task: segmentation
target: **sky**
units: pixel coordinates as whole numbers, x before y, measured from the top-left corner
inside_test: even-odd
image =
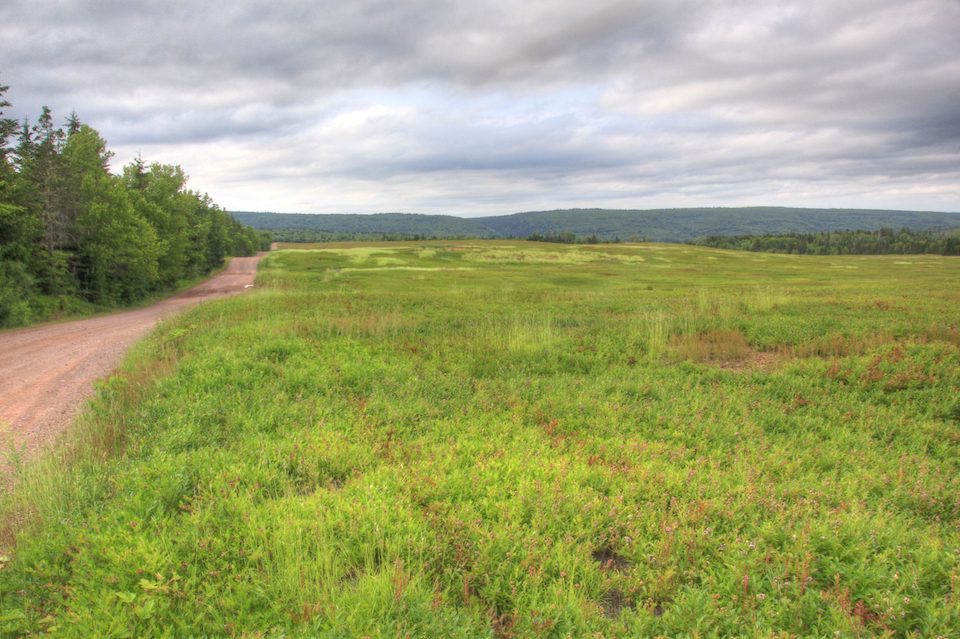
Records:
[[[960,211],[960,0],[815,0],[762,2],[746,0],[468,0],[283,0],[263,1],[0,0],[0,84],[9,85],[10,116],[35,120],[44,104],[63,122],[72,110],[100,132],[114,152],[114,171],[140,154],[145,161],[180,164],[190,177],[190,186],[230,210],[333,213],[412,212],[473,216],[573,207],[634,208],[767,205]]]

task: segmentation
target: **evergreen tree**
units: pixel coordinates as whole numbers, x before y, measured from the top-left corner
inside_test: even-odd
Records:
[[[41,234],[39,219],[30,216],[24,208],[15,204],[14,182],[16,177],[8,142],[17,132],[18,122],[5,116],[4,110],[12,105],[5,97],[8,87],[0,83],[0,326],[29,322],[32,313],[29,302],[32,297],[35,284],[35,253]]]
[[[67,136],[73,135],[78,132],[82,124],[76,112],[72,111],[67,120]]]
[[[29,210],[39,216],[43,223],[45,248],[51,254],[66,243],[66,231],[60,199],[60,183],[62,175],[60,164],[60,154],[65,135],[63,131],[54,127],[50,109],[44,106],[36,125],[28,127],[25,122],[17,149],[20,178],[24,183],[21,193],[21,203]]]
[[[12,185],[14,173],[7,141],[15,135],[17,128],[17,121],[4,115],[4,110],[12,105],[5,97],[8,87],[0,83],[0,203],[9,203],[12,197]]]

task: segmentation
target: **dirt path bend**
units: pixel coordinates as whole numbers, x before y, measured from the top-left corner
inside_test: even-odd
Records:
[[[39,326],[0,333],[0,454],[12,449],[30,454],[51,441],[71,423],[93,391],[94,382],[109,375],[117,366],[131,345],[153,329],[160,320],[203,301],[234,295],[252,287],[261,253],[254,257],[234,258],[225,270],[199,285],[150,306],[93,318]]]

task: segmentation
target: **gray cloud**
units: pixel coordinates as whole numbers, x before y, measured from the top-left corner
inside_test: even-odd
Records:
[[[121,163],[135,155],[184,165],[194,185],[230,208],[326,211],[420,210],[472,214],[564,206],[645,206],[749,204],[843,205],[960,210],[960,4],[952,0],[872,0],[783,2],[694,0],[436,2],[432,0],[165,2],[7,0],[0,8],[0,76],[17,115],[34,117],[46,103],[62,118],[74,108],[109,140]]]

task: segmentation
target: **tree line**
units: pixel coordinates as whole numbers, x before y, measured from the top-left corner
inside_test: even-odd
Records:
[[[440,234],[405,232],[333,232],[317,230],[290,228],[283,228],[270,230],[273,241],[287,243],[315,243],[361,241],[413,241],[490,239],[489,236],[473,234]],[[555,233],[533,233],[524,238],[528,241],[569,244],[606,244],[624,242],[619,237],[603,238],[595,234],[578,236],[570,232],[559,232]],[[635,242],[646,241],[634,234],[629,241]]]
[[[140,157],[124,167],[118,176],[110,172],[111,153],[99,133],[72,113],[62,128],[55,125],[52,112],[45,106],[35,123],[5,118],[3,109],[12,106],[5,96],[8,87],[0,85],[0,327],[20,325],[68,312],[82,312],[100,308],[134,303],[153,293],[169,290],[222,266],[226,256],[250,255],[269,246],[269,235],[240,224],[205,195],[186,188],[187,177],[179,166],[156,163],[147,166]]]
[[[594,233],[587,235],[579,236],[572,232],[566,231],[542,233],[535,232],[528,235],[524,239],[528,241],[539,242],[567,244],[615,244],[625,242],[619,236],[607,237],[602,237]],[[626,241],[631,242],[643,242],[648,240],[633,233]]]
[[[751,251],[794,254],[833,255],[924,254],[960,255],[960,229],[946,230],[920,230],[883,228],[875,231],[847,230],[812,233],[792,233],[768,235],[712,236],[695,239],[695,244],[717,248]]]
[[[478,236],[466,235],[439,235],[423,233],[380,232],[331,232],[319,230],[287,228],[262,231],[270,234],[273,241],[287,243],[325,243],[355,241],[401,241],[450,240],[478,239]]]

